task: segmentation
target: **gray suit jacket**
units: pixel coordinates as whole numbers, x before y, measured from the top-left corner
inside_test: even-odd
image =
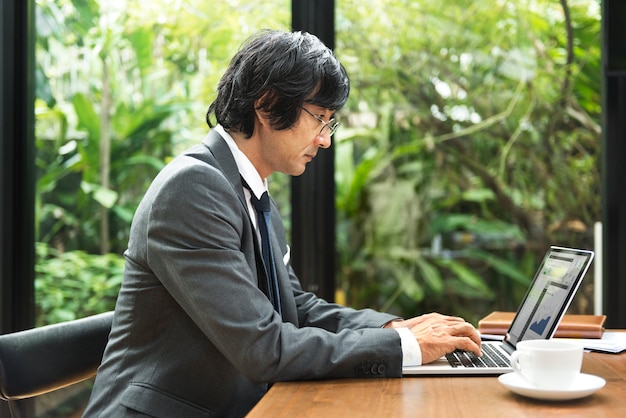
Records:
[[[380,327],[395,317],[370,310],[355,310],[329,303],[302,289],[290,265],[283,262],[287,251],[284,229],[276,209],[272,221],[275,253],[283,316],[278,315],[258,285],[265,282],[265,274],[254,228],[249,215],[237,166],[225,140],[213,130],[204,141],[168,164],[155,179],[138,207],[131,229],[124,281],[118,297],[111,334],[85,416],[114,417],[140,416],[181,417],[244,416],[264,394],[271,382],[308,379],[362,377],[400,377],[402,358],[400,338],[395,330]]]

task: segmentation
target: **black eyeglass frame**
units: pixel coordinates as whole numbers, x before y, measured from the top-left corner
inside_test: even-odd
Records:
[[[326,122],[320,117],[314,114],[310,111],[304,107],[300,108],[316,119],[322,124],[319,135],[323,137],[325,129],[326,131],[327,129],[332,137],[338,129],[340,125],[340,122],[337,122],[335,118],[331,118],[330,120]]]

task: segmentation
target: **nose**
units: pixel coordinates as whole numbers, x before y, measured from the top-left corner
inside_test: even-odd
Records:
[[[316,144],[321,148],[326,149],[330,147],[332,141],[330,133],[325,133],[323,134],[318,134],[316,138]]]

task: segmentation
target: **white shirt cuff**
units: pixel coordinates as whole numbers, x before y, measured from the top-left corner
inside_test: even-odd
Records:
[[[420,366],[422,363],[422,358],[420,346],[415,337],[412,333],[409,328],[403,327],[405,328],[394,328],[398,333],[401,339],[401,344],[403,355],[403,367],[408,366]]]

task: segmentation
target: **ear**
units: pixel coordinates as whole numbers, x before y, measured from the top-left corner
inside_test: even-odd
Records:
[[[262,103],[262,99],[258,99],[260,100],[255,101],[254,106],[255,119],[255,123],[259,123],[263,125],[267,123],[268,125],[269,123],[269,114],[260,107],[259,103]]]
[[[268,90],[258,99],[254,103],[255,114],[260,122],[266,121],[265,122],[269,123],[269,113],[265,109],[271,108],[274,103],[276,99],[274,93],[270,90]]]

